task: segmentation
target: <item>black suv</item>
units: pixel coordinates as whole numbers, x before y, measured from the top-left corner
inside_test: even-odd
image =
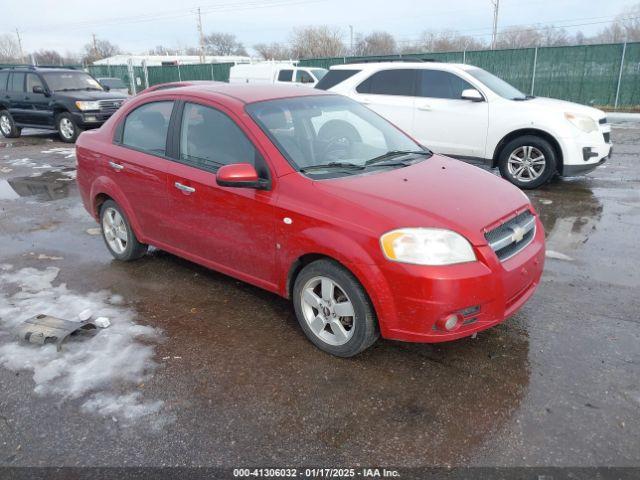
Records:
[[[126,97],[122,94],[108,92],[94,77],[80,70],[36,67],[13,67],[0,69],[0,131],[4,137],[11,138],[19,137],[23,127],[57,130],[63,142],[73,143],[84,129],[99,127],[121,106]]]

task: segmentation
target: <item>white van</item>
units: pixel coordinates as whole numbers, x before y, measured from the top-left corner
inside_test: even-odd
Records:
[[[229,83],[257,83],[280,84],[290,84],[294,83],[306,86],[313,87],[322,79],[327,72],[327,69],[317,68],[298,67],[292,63],[261,62],[253,64],[241,64],[231,67]]]

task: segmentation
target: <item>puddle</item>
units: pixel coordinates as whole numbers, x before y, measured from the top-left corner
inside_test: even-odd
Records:
[[[13,200],[23,197],[32,197],[36,200],[43,202],[57,200],[68,197],[72,189],[75,189],[75,182],[73,182],[75,170],[74,168],[67,168],[62,170],[45,172],[37,176],[32,176],[18,177],[6,180],[0,180],[0,200]]]

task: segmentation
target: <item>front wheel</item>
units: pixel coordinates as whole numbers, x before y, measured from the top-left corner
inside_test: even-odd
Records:
[[[83,130],[79,127],[71,114],[66,112],[62,113],[56,117],[56,124],[57,130],[62,141],[66,143],[74,143],[79,135]]]
[[[22,129],[16,126],[12,116],[8,111],[4,110],[0,114],[0,131],[5,138],[16,138],[20,136]]]
[[[296,278],[293,295],[294,307],[299,324],[310,341],[323,351],[341,357],[351,357],[361,352],[373,344],[379,336],[377,321],[373,307],[363,287],[351,273],[331,260],[318,260],[306,266]]]
[[[527,135],[515,139],[504,146],[499,157],[499,168],[501,176],[522,189],[535,189],[547,183],[556,172],[557,168],[556,152],[551,144],[546,140],[537,136]]]

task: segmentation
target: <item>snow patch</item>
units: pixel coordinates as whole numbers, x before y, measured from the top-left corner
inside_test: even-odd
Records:
[[[60,270],[54,266],[43,269],[25,268],[16,271],[9,265],[0,265],[0,366],[13,371],[28,370],[33,372],[34,390],[37,394],[58,396],[64,399],[81,399],[83,410],[129,423],[153,415],[161,415],[163,401],[146,401],[139,391],[130,391],[145,382],[157,366],[154,360],[154,348],[148,341],[160,340],[161,334],[155,328],[135,324],[135,312],[110,300],[117,296],[105,291],[81,294],[71,290],[64,283],[53,286]],[[17,341],[8,334],[25,320],[41,313],[77,322],[79,312],[89,309],[96,315],[110,318],[112,323],[109,329],[100,331],[96,336],[78,341],[68,340],[60,353],[54,345],[37,346]],[[4,290],[14,290],[20,288],[10,296]]]
[[[567,261],[571,261],[575,260],[571,257],[562,253],[551,250],[547,250],[546,252],[546,256],[547,258],[560,260]]]
[[[53,148],[46,150],[41,151],[41,153],[48,154],[54,154],[63,156],[66,158],[75,158],[76,154],[75,152],[75,148],[69,148],[60,147],[56,148]]]

